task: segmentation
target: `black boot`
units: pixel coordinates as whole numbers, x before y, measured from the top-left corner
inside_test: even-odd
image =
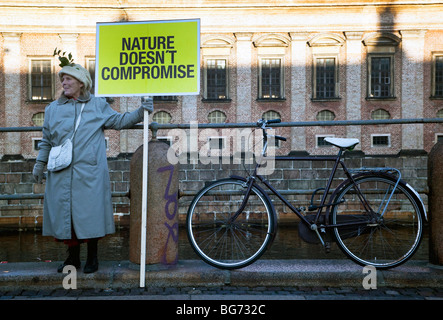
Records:
[[[97,251],[98,239],[90,239],[87,243],[87,247],[88,251],[87,252],[87,260],[84,269],[84,273],[92,273],[98,270],[98,264]]]
[[[76,269],[80,268],[81,264],[80,257],[80,245],[78,244],[79,245],[69,246],[68,249],[68,256],[64,263],[59,266],[57,270],[58,274],[62,272],[65,266],[69,265],[73,265]]]

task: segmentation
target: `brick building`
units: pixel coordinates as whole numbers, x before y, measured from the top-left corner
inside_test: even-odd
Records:
[[[71,52],[77,62],[94,72],[95,52],[95,22],[113,21],[162,20],[192,18],[201,18],[201,92],[199,96],[156,97],[154,121],[166,123],[253,122],[262,117],[281,117],[282,121],[296,121],[425,118],[443,117],[443,3],[438,1],[362,1],[342,0],[330,5],[328,1],[222,1],[130,1],[58,1],[2,1],[0,6],[0,127],[41,126],[45,106],[59,95],[61,87],[56,75],[59,69],[57,61],[52,55],[55,47]],[[396,154],[403,150],[429,150],[443,133],[443,125],[439,124],[411,125],[289,128],[278,129],[280,134],[291,137],[290,142],[281,145],[278,152],[306,151],[312,154],[325,154],[330,150],[323,142],[324,136],[355,137],[361,140],[360,148],[366,154]],[[21,155],[26,159],[35,157],[39,132],[3,133],[0,142],[0,154],[5,160]],[[109,132],[107,136],[110,157],[133,152],[141,142],[140,131]],[[139,98],[115,98],[111,106],[122,112],[135,109],[139,104]],[[159,132],[160,136],[168,137],[168,132]]]
[[[261,117],[280,118],[285,122],[336,120],[423,118],[443,118],[443,2],[407,0],[365,1],[340,0],[331,5],[329,1],[284,0],[279,1],[249,0],[242,1],[128,0],[115,1],[103,0],[30,0],[14,1],[0,0],[0,127],[37,127],[42,125],[45,107],[61,94],[61,85],[57,78],[58,60],[52,56],[55,47],[72,53],[76,61],[94,73],[96,22],[190,19],[201,18],[201,91],[199,96],[156,97],[152,120],[162,123],[219,123],[254,122]],[[394,166],[401,169],[405,178],[423,194],[426,190],[426,154],[443,134],[443,124],[409,124],[405,125],[346,126],[278,128],[276,133],[291,138],[277,148],[279,154],[297,153],[326,154],[336,152],[322,141],[327,136],[360,138],[358,158],[352,159],[356,166]],[[31,173],[41,131],[0,133],[0,195],[42,194],[45,186],[34,183]],[[115,213],[117,218],[129,212],[129,200],[121,195],[129,190],[129,158],[142,142],[142,130],[124,130],[119,132],[108,130],[106,135]],[[316,189],[326,167],[317,167],[309,162],[300,166],[279,167],[271,178],[281,189]],[[239,169],[233,166],[182,164],[180,168],[180,189],[195,192],[208,180],[225,177]],[[30,226],[41,219],[42,199],[10,199],[0,201],[0,223],[22,224],[24,216]],[[140,105],[139,97],[113,98],[112,107],[120,112],[131,111]],[[211,131],[209,147],[217,149],[229,139],[222,131]],[[157,136],[167,139],[174,139],[168,130],[160,130]],[[180,212],[186,213],[186,202],[182,201]]]

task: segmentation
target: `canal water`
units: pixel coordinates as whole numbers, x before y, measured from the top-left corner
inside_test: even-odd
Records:
[[[67,255],[66,250],[67,247],[63,243],[55,242],[52,237],[42,237],[41,230],[25,231],[15,231],[0,229],[0,263],[15,262],[37,262],[64,261]],[[298,235],[298,229],[293,227],[278,227],[278,232],[273,244],[260,259],[346,259],[346,257],[336,245],[332,244],[331,252],[327,254],[321,245],[317,245],[305,243]],[[129,228],[124,227],[117,230],[115,234],[106,236],[99,241],[99,260],[129,260]],[[190,246],[187,237],[184,226],[179,231],[179,260],[199,259]],[[425,228],[424,236],[419,249],[412,258],[416,260],[428,260],[428,232]],[[86,260],[86,245],[82,245],[81,254],[82,260]]]

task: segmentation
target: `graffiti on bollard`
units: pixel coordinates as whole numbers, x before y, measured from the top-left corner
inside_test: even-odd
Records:
[[[178,223],[176,222],[171,225],[167,222],[174,222],[174,219],[176,216],[178,208],[178,192],[170,194],[170,188],[174,170],[173,164],[168,166],[159,168],[156,172],[163,172],[168,171],[170,172],[167,185],[165,190],[164,197],[166,201],[165,208],[165,215],[168,221],[164,223],[165,226],[168,230],[168,234],[163,252],[161,259],[163,264],[175,264],[178,259],[178,251],[174,260],[168,262],[167,259],[166,254],[168,250],[168,246],[170,238],[172,238],[172,240],[176,245],[178,242]],[[171,206],[173,209],[171,214]]]

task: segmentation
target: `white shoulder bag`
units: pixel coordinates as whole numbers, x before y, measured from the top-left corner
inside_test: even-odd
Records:
[[[83,102],[79,116],[76,122],[74,132],[71,138],[69,138],[62,143],[62,144],[58,146],[52,147],[50,151],[47,165],[47,169],[54,172],[62,170],[66,168],[71,164],[72,160],[72,150],[73,148],[72,141],[79,125],[81,120],[81,115],[85,106]]]

